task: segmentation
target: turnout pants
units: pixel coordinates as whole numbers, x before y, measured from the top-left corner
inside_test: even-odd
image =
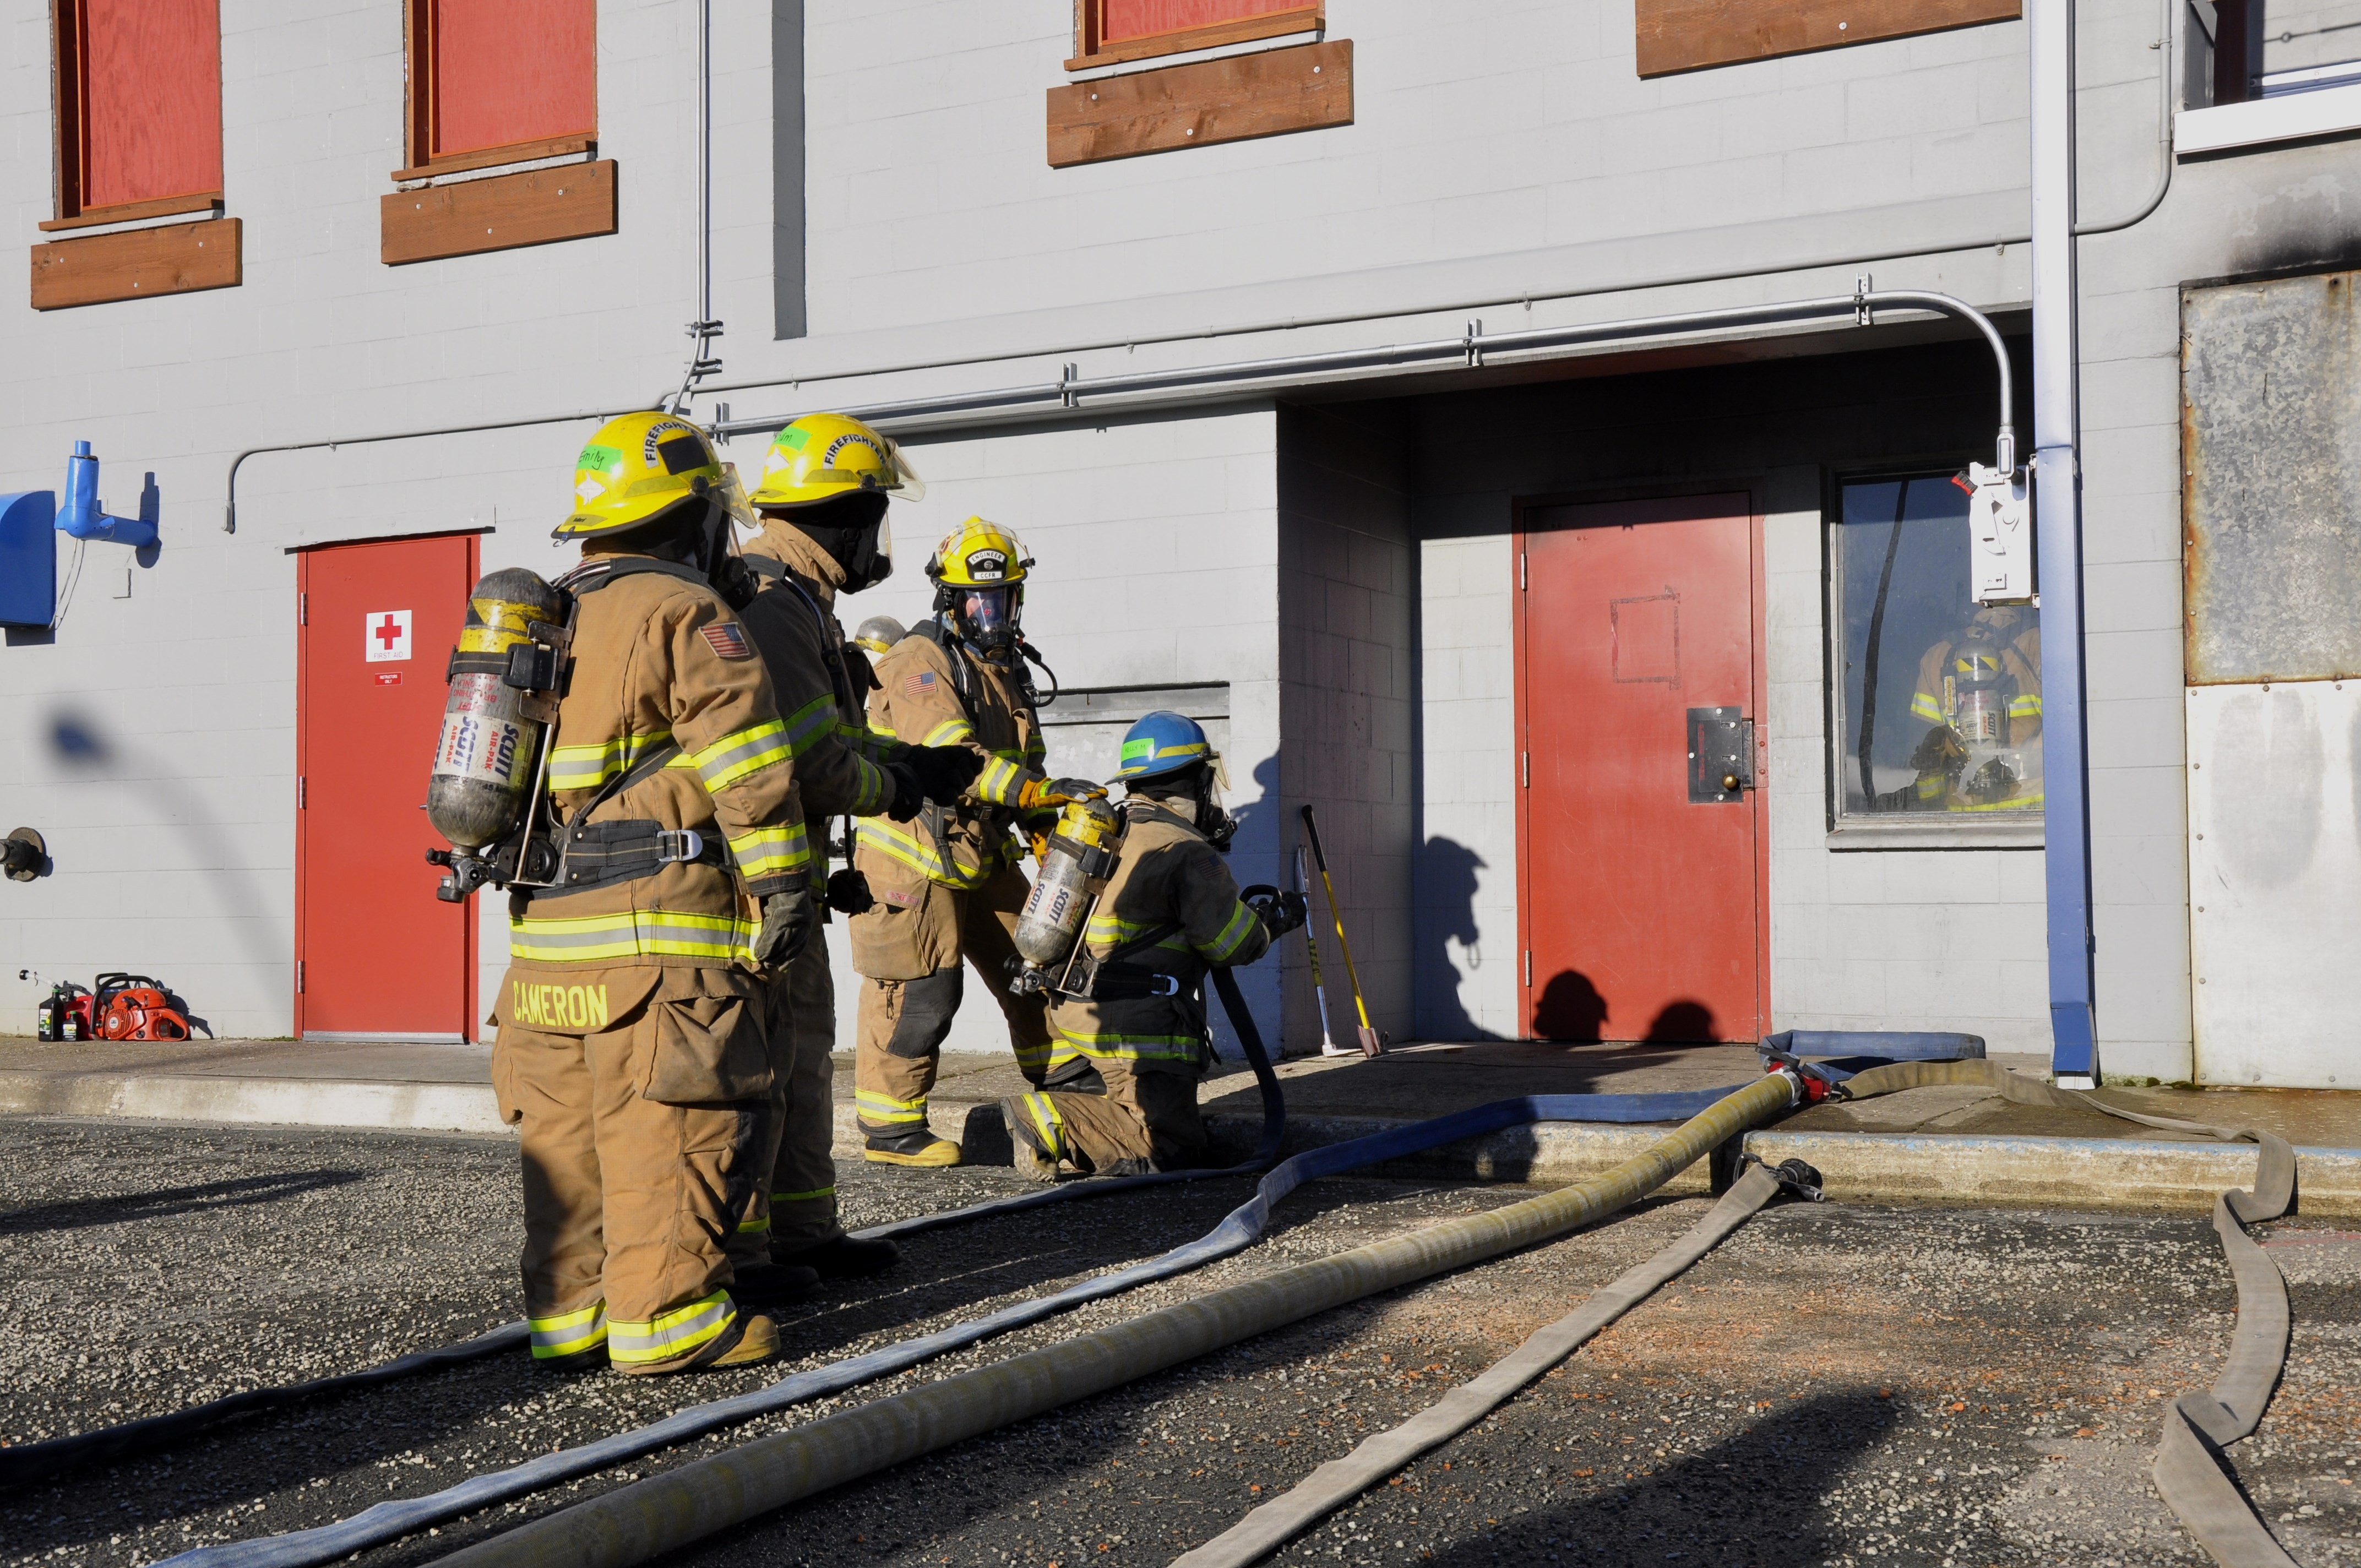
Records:
[[[741,1226],[730,1252],[738,1262],[767,1262],[774,1245],[780,1259],[840,1235],[835,1187],[832,1058],[835,1032],[834,992],[827,947],[823,936],[818,933],[785,971],[770,979],[765,1002],[774,1082],[760,1158],[763,1175],[755,1212]]]
[[[733,1344],[741,1332],[726,1246],[756,1205],[759,1147],[771,1086],[756,981],[740,970],[645,968],[579,973],[512,968],[503,985],[493,1064],[493,1086],[505,1120],[520,1126],[526,1230],[522,1272],[534,1357],[548,1360],[601,1353],[624,1373],[662,1373],[700,1365]]]
[[[1015,928],[1030,885],[1018,869],[1005,865],[976,889],[961,891],[928,883],[919,906],[906,910],[884,905],[855,918],[864,927],[854,943],[856,967],[862,972],[856,1025],[856,1100],[861,1131],[869,1137],[890,1137],[927,1129],[927,1099],[937,1075],[939,1051],[964,993],[962,961],[972,964],[1005,1015],[1016,1061],[1028,1080],[1038,1085],[1048,1069],[1051,1039],[1044,998],[1017,996],[1009,992]],[[917,975],[907,979],[874,979],[878,970]]]
[[[1122,1175],[1191,1168],[1203,1162],[1208,1139],[1197,1103],[1197,1076],[1191,1071],[1148,1068],[1115,1058],[1094,1062],[1106,1089],[1104,1094],[1051,1091],[1028,1093],[1019,1103],[1043,1144],[1086,1173]]]

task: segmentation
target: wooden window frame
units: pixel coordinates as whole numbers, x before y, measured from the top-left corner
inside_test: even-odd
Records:
[[[76,0],[50,0],[54,218],[38,223],[38,230],[51,232],[174,214],[221,211],[225,192],[220,189],[94,206],[82,202],[83,173],[87,161],[87,126],[82,106],[86,50]]]
[[[1072,71],[1308,31],[1325,34],[1324,0],[1315,0],[1285,11],[1192,27],[1107,44],[1100,40],[1100,26],[1104,0],[1075,0],[1075,56],[1064,61],[1064,70]]]
[[[407,166],[391,173],[396,181],[425,180],[435,176],[596,151],[597,132],[525,141],[438,157],[433,153],[434,106],[432,0],[404,0],[405,72],[404,154]],[[593,75],[593,122],[598,120],[597,84]]]

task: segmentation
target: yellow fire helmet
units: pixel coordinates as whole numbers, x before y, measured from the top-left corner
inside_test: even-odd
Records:
[[[705,433],[691,423],[659,411],[627,414],[605,423],[580,451],[575,475],[576,510],[553,531],[557,538],[588,538],[624,532],[700,492],[698,481],[718,491],[727,484],[724,472]]]
[[[898,444],[862,422],[845,415],[823,412],[801,416],[781,429],[770,445],[760,481],[749,499],[754,507],[779,510],[807,506],[865,490],[889,492],[905,500],[921,499],[925,489]]]
[[[927,575],[943,587],[966,588],[996,587],[1022,583],[1034,562],[1012,532],[978,516],[972,516],[941,542],[927,567]]]

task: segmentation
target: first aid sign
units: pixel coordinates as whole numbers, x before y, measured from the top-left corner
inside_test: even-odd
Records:
[[[412,611],[408,609],[370,612],[365,619],[365,658],[367,662],[409,661],[412,657]]]

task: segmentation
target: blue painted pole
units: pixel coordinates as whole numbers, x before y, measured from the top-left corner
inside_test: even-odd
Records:
[[[2052,1075],[2060,1087],[2096,1087],[2100,1075],[2094,1022],[2079,444],[2077,310],[2074,224],[2074,79],[2071,0],[2030,0],[2028,18],[2032,225],[2035,493],[2041,617],[2048,960],[2053,1042]]]

